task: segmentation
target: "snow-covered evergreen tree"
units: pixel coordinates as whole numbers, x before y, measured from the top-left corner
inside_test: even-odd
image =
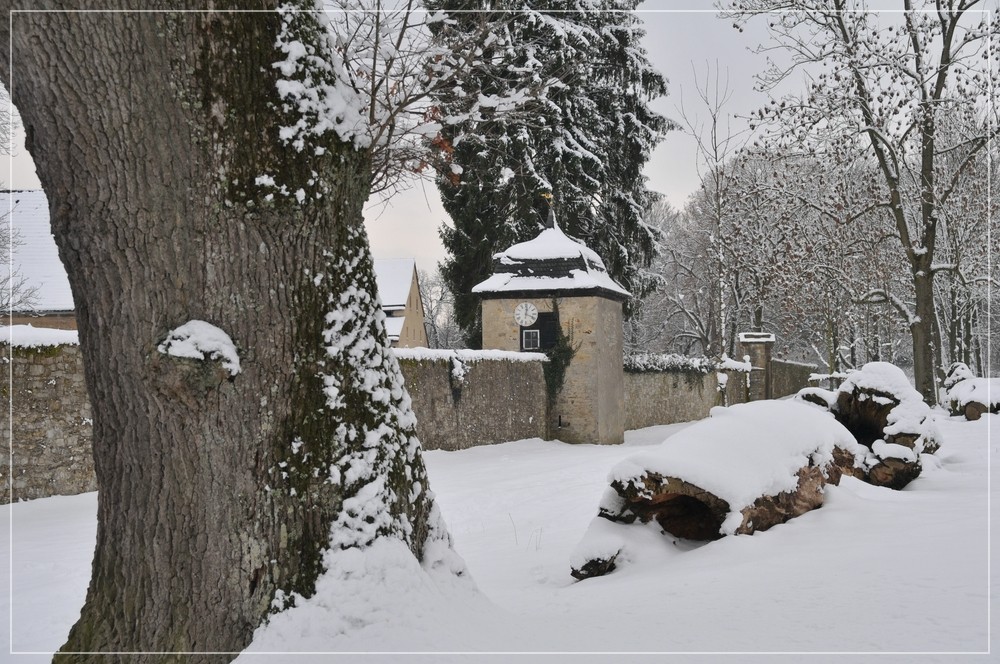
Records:
[[[635,10],[639,0],[564,0],[542,3],[531,0],[501,0],[490,8],[509,17],[503,30],[483,44],[482,64],[463,83],[437,97],[440,111],[444,117],[460,116],[481,94],[515,97],[519,91],[530,91],[518,117],[484,123],[478,118],[444,126],[440,145],[449,157],[437,180],[443,201],[454,225],[442,228],[442,238],[449,255],[441,269],[455,296],[457,317],[471,346],[481,343],[478,300],[469,294],[473,285],[490,275],[492,254],[536,234],[552,200],[561,226],[600,254],[613,277],[636,295],[649,290],[650,280],[644,271],[655,252],[655,233],[643,220],[653,196],[641,171],[653,148],[671,124],[648,108],[648,101],[666,93],[665,79],[651,67],[640,43],[643,31]],[[438,33],[442,42],[457,41],[481,19],[475,14],[452,14],[455,20]],[[459,0],[431,0],[428,8],[452,11],[467,7]]]

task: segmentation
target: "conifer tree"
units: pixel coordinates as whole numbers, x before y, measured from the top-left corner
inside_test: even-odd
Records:
[[[491,9],[509,14],[504,34],[484,44],[482,63],[466,80],[466,84],[436,98],[441,113],[454,117],[482,93],[515,96],[519,90],[531,90],[515,119],[498,117],[495,122],[467,121],[445,126],[440,141],[448,156],[437,180],[444,206],[454,224],[441,229],[442,240],[449,253],[441,270],[455,297],[457,318],[471,347],[481,343],[478,299],[470,293],[472,286],[490,275],[492,254],[536,235],[552,200],[561,226],[600,254],[613,277],[638,296],[649,290],[651,282],[644,272],[655,252],[655,232],[643,219],[654,194],[647,189],[642,169],[653,148],[672,123],[648,109],[648,101],[666,93],[666,80],[651,67],[639,42],[644,32],[634,11],[639,0],[564,0],[542,3],[532,0],[502,0]],[[446,43],[462,34],[462,14],[437,36]],[[428,3],[431,9],[458,10],[462,2],[435,0]]]

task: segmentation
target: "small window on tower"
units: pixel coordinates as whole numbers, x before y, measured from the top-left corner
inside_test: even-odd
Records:
[[[536,329],[526,329],[522,331],[522,350],[538,350],[540,347],[540,331]]]

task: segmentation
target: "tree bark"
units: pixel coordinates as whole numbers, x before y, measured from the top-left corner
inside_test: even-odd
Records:
[[[927,404],[932,405],[938,403],[937,387],[941,353],[940,348],[940,339],[935,307],[933,278],[926,260],[915,261],[913,279],[915,298],[915,311],[916,319],[911,324],[913,350],[915,386]]]
[[[382,327],[362,215],[370,180],[368,156],[330,132],[315,139],[316,150],[305,155],[279,139],[279,128],[295,123],[277,96],[275,63],[285,58],[274,46],[283,24],[277,13],[210,12],[20,13],[0,22],[2,75],[23,117],[28,145],[50,204],[52,227],[74,294],[94,427],[94,458],[99,490],[97,545],[86,603],[57,661],[228,661],[247,645],[279,594],[312,594],[326,547],[364,545],[381,535],[401,537],[419,558],[427,536],[447,538],[434,519],[408,399]],[[242,372],[232,377],[217,362],[171,357],[156,350],[171,329],[196,318],[225,329],[239,350]],[[361,486],[382,486],[366,509],[343,507]],[[264,174],[303,198],[281,194],[256,180]],[[322,50],[321,30],[305,29],[299,39]],[[98,652],[174,654],[104,656]]]

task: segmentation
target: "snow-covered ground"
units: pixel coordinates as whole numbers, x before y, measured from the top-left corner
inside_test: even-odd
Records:
[[[942,416],[939,425],[945,443],[919,479],[900,492],[870,486],[848,477],[828,491],[825,507],[763,533],[727,538],[701,546],[673,542],[648,529],[642,557],[608,576],[575,583],[569,575],[569,557],[594,516],[611,466],[686,426],[655,427],[628,434],[625,446],[608,447],[527,440],[457,452],[427,452],[431,482],[456,545],[479,589],[424,573],[390,544],[381,544],[366,557],[342,554],[333,560],[342,580],[259,634],[253,646],[257,651],[354,651],[682,653],[702,652],[716,655],[674,655],[670,661],[774,661],[778,652],[826,653],[808,661],[989,661],[989,506],[989,465],[998,459],[1000,415],[971,422]],[[3,522],[11,521],[14,549],[3,546],[3,564],[10,560],[13,577],[13,612],[4,588],[1,623],[11,617],[14,650],[48,653],[60,645],[84,598],[94,538],[96,499],[95,494],[25,502],[3,512]],[[399,655],[352,656],[313,655],[309,661],[507,662],[513,655]],[[515,661],[630,661],[638,655],[528,655]],[[303,661],[283,654],[244,654],[240,662]],[[0,646],[0,661],[43,661],[47,655],[7,655]],[[864,653],[929,653],[889,656]]]

